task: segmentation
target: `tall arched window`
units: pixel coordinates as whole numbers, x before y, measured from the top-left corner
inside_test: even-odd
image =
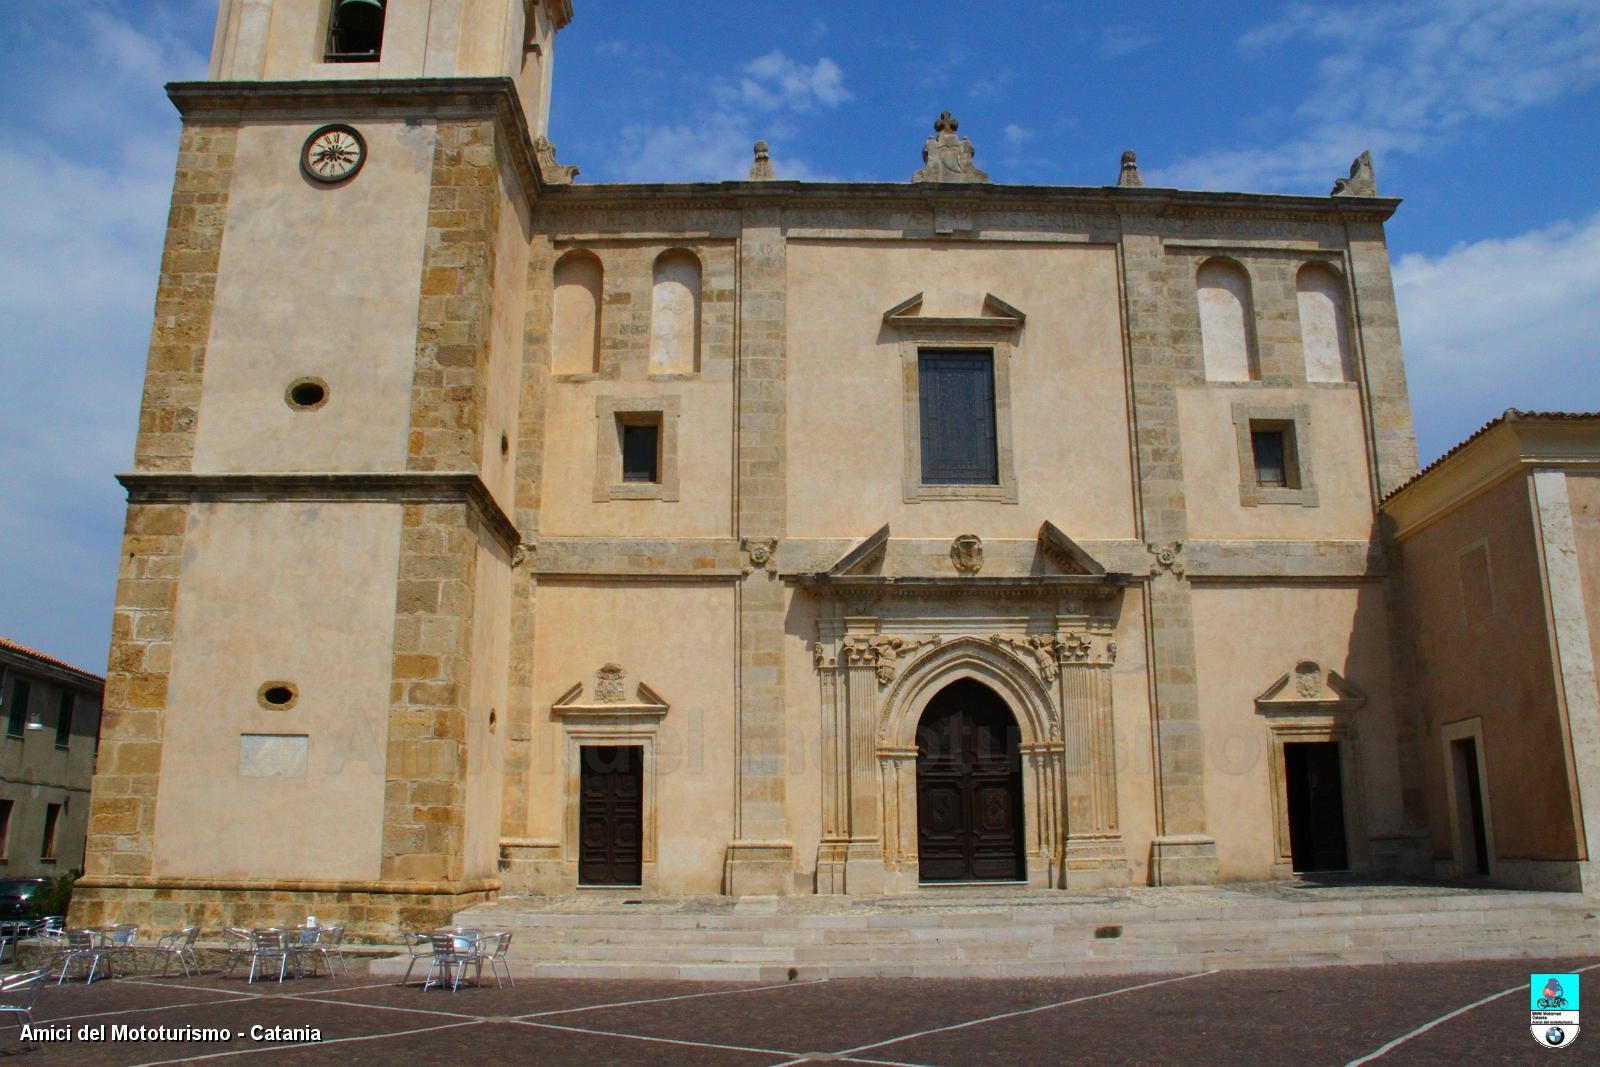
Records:
[[[700,345],[701,263],[693,253],[676,249],[665,252],[654,261],[649,371],[654,374],[693,373],[698,370]]]
[[[1243,381],[1259,378],[1259,369],[1256,353],[1253,306],[1249,276],[1237,262],[1225,259],[1210,259],[1199,268],[1196,280],[1206,378],[1213,381]]]
[[[1343,279],[1334,269],[1322,263],[1310,263],[1301,269],[1297,277],[1297,295],[1307,380],[1314,382],[1353,381]]]
[[[559,374],[596,373],[599,369],[599,347],[603,285],[603,271],[599,259],[587,251],[573,250],[559,260],[554,271],[553,344],[553,372]]]

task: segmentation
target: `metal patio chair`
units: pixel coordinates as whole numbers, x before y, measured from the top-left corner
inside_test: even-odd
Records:
[[[253,984],[259,964],[270,964],[276,960],[278,967],[278,982],[283,982],[290,959],[295,953],[287,931],[279,928],[265,928],[250,931],[250,954],[251,964],[248,984]]]
[[[139,949],[135,942],[139,928],[137,924],[116,924],[102,931],[104,945],[110,950],[106,960],[114,978],[120,961],[135,961]]]
[[[483,958],[479,951],[480,937],[475,933],[441,933],[429,935],[429,940],[432,947],[432,956],[428,973],[423,986],[424,992],[435,984],[443,986],[448,978],[452,992],[457,991],[464,971],[470,966],[476,968],[475,984],[481,984],[481,973]],[[436,972],[439,976],[439,982],[432,981]]]
[[[112,972],[111,955],[114,950],[100,939],[96,931],[85,929],[65,931],[65,945],[61,954],[61,966],[56,985],[64,983],[68,970],[75,965],[88,967],[85,973],[86,983],[91,985],[102,961],[106,963],[108,975]]]
[[[501,970],[503,969],[506,981],[515,989],[515,982],[510,969],[507,956],[513,935],[511,931],[501,931],[490,934],[485,934],[481,943],[481,953],[490,965],[491,973],[495,977],[497,988],[501,988]]]
[[[420,961],[431,961],[432,955],[432,943],[429,934],[413,931],[409,931],[404,933],[409,959],[407,968],[400,985],[404,986],[408,984],[410,976],[416,964]]]
[[[344,956],[343,942],[347,928],[341,924],[321,928],[320,935],[314,946],[309,947],[306,954],[310,958],[320,958],[330,977],[334,975],[333,962],[337,960],[344,975],[349,974],[347,961]]]
[[[224,928],[223,933],[224,951],[226,955],[226,967],[224,977],[231,977],[236,966],[250,959],[253,945],[249,931],[241,928]]]
[[[41,968],[0,978],[0,1012],[14,1013],[18,1018],[18,1023],[33,1024],[32,1010],[41,992],[48,974],[46,969]]]
[[[191,963],[195,973],[200,970],[198,954],[194,947],[201,929],[197,926],[179,929],[162,936],[147,950],[163,958],[162,978],[168,974],[171,962],[175,959],[179,962],[185,977],[191,976]]]

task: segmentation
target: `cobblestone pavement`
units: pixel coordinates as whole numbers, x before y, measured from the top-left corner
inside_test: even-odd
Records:
[[[1600,991],[1600,961],[1566,959],[1204,972],[1199,974],[1018,980],[863,979],[757,984],[599,980],[521,980],[515,988],[423,989],[365,975],[247,984],[243,977],[129,978],[46,987],[33,1013],[39,1030],[25,1038],[17,1025],[0,1030],[0,1055],[28,1064],[121,1067],[197,1061],[255,1067],[333,1063],[394,1067],[448,1063],[793,1065],[815,1062],[944,1066],[1078,1063],[1248,1064],[1292,1061],[1298,1066],[1363,1062],[1460,1064],[1545,1062],[1553,1053],[1536,1045],[1529,1031],[1525,993],[1530,972],[1598,968],[1587,984]],[[1576,1041],[1596,1050],[1573,1061],[1600,1061],[1600,1032]]]

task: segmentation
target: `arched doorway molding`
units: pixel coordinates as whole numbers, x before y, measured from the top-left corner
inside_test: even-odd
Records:
[[[1026,881],[1040,887],[1059,887],[1063,853],[1062,794],[1064,745],[1058,708],[1039,673],[1000,643],[962,636],[933,646],[909,662],[886,691],[880,705],[877,757],[882,790],[884,863],[890,887],[908,888],[918,883],[917,827],[916,730],[933,697],[957,681],[971,678],[998,694],[1017,722],[1023,766],[1023,808]]]

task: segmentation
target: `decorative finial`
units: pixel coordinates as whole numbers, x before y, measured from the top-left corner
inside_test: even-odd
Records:
[[[1138,167],[1135,152],[1131,149],[1123,152],[1121,158],[1121,165],[1118,183],[1118,187],[1142,187],[1143,183]]]
[[[748,175],[748,180],[755,181],[771,180],[775,178],[775,173],[770,160],[768,143],[763,140],[757,140],[754,145],[754,161]]]
[[[1336,180],[1330,195],[1335,196],[1378,196],[1370,151],[1365,151],[1351,163],[1349,177]]]
[[[934,124],[935,136],[928,138],[923,149],[924,167],[913,176],[914,182],[989,182],[989,176],[974,165],[974,151],[971,141],[958,135],[959,122],[945,110]]]
[[[541,181],[547,185],[562,185],[571,184],[580,171],[578,166],[560,164],[556,159],[556,146],[547,138],[541,136],[534,140],[535,158]]]

